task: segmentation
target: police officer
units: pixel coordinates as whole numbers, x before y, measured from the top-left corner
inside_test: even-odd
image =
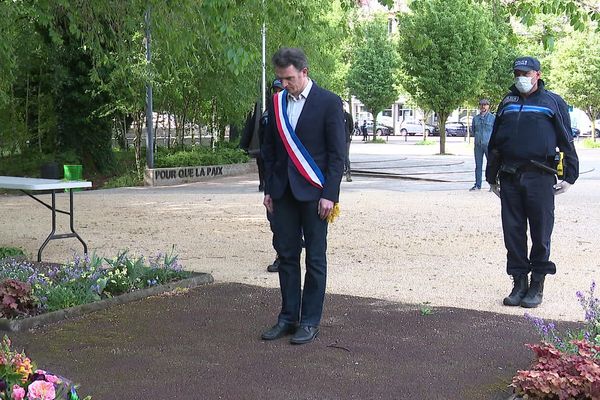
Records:
[[[545,89],[541,74],[540,62],[532,57],[516,58],[513,67],[515,82],[499,106],[488,148],[489,160],[486,170],[486,179],[492,189],[501,199],[501,212],[504,240],[507,251],[507,273],[512,276],[514,283],[512,291],[503,301],[503,305],[530,308],[536,307],[542,302],[545,276],[556,272],[556,265],[550,259],[550,243],[554,222],[554,195],[566,192],[579,176],[578,158],[574,147],[567,104],[560,96]],[[557,183],[556,170],[557,149],[564,153],[564,174],[561,181]],[[528,255],[527,233],[528,223],[532,245]]]

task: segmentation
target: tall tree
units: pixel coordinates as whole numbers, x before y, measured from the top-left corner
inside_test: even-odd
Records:
[[[387,31],[387,20],[382,16],[377,16],[364,22],[357,28],[356,43],[352,53],[351,62],[348,77],[348,85],[351,94],[356,96],[373,116],[373,140],[376,140],[377,114],[390,106],[398,97],[399,92],[398,87],[398,73],[399,61],[395,47]]]
[[[477,2],[470,0],[415,0],[410,5],[410,12],[398,15],[399,23],[399,51],[403,72],[406,77],[403,86],[421,108],[432,110],[438,115],[440,135],[440,153],[445,155],[445,124],[450,113],[464,103],[480,90],[487,72],[491,66],[493,58],[493,45],[489,39],[492,28],[491,18],[489,10]]]
[[[592,122],[592,133],[596,129],[594,121],[600,117],[600,40],[596,32],[589,30],[582,32],[575,32],[558,43],[555,54],[552,60],[552,67],[549,79],[552,83],[552,89],[562,95],[568,103],[583,110]],[[594,134],[592,138],[596,139]]]

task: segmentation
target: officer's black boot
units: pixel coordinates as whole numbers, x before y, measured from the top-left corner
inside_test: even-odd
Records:
[[[532,273],[531,281],[529,289],[526,296],[520,301],[520,306],[526,308],[535,308],[539,306],[542,302],[543,298],[543,291],[545,278],[545,274]]]
[[[521,302],[528,292],[528,274],[521,274],[519,275],[513,275],[514,286],[511,292],[508,297],[504,298],[503,304],[507,306],[520,306]]]

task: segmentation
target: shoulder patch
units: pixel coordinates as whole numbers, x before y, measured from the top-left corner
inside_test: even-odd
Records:
[[[520,98],[519,96],[507,96],[503,99],[502,104],[504,105],[510,103],[519,102]]]

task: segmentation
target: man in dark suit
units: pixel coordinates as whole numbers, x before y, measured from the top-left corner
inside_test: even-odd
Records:
[[[277,324],[262,334],[262,340],[273,340],[292,334],[291,343],[300,344],[312,342],[318,335],[325,293],[327,265],[326,256],[328,218],[339,198],[340,183],[344,169],[345,147],[344,120],[341,99],[336,95],[316,85],[308,76],[308,62],[302,50],[294,48],[281,48],[274,55],[272,60],[277,78],[281,80],[285,91],[275,96],[269,113],[276,118],[270,118],[262,149],[265,166],[265,188],[264,205],[272,215],[274,233],[277,237],[277,251],[280,257],[279,274],[282,298],[282,305]],[[303,292],[301,285],[300,257],[302,249],[302,235],[304,235],[306,254],[306,269]]]

